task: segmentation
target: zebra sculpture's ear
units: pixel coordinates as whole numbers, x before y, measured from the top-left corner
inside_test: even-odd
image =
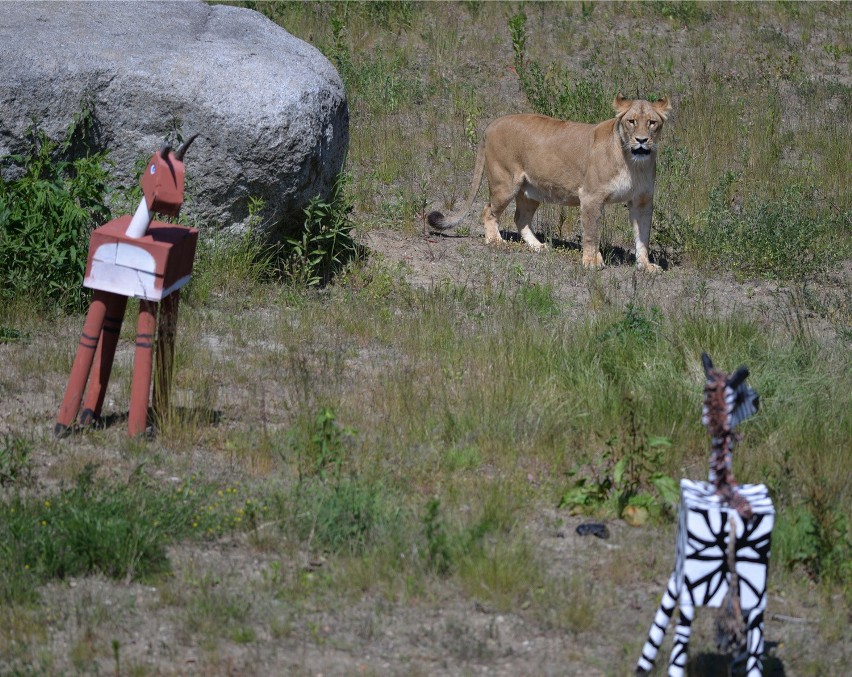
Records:
[[[706,352],[702,352],[702,360],[705,372],[705,375],[709,377],[710,372],[713,368],[713,364],[711,359]]]
[[[741,366],[731,375],[727,381],[727,384],[731,389],[736,390],[739,386],[749,375],[749,369],[745,366]]]

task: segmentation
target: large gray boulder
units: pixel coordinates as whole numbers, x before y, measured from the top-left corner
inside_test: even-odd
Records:
[[[60,139],[84,100],[93,101],[99,145],[110,149],[117,184],[132,185],[136,162],[147,159],[167,136],[201,134],[186,155],[187,195],[183,214],[205,226],[229,227],[247,224],[249,197],[263,198],[266,206],[261,216],[272,230],[298,222],[309,199],[318,194],[326,194],[336,173],[340,170],[348,143],[348,111],[343,84],[336,70],[321,53],[253,10],[188,1],[176,2],[0,2],[0,156],[24,150],[25,133],[34,117],[51,138]]]

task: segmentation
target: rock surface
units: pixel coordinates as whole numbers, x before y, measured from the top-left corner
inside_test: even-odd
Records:
[[[183,216],[204,228],[246,225],[250,197],[262,198],[266,205],[260,216],[271,231],[298,221],[310,197],[326,193],[341,167],[348,144],[348,111],[343,84],[336,70],[321,53],[253,10],[188,1],[180,2],[3,2],[0,18],[0,156],[25,150],[25,133],[34,118],[50,137],[58,140],[86,101],[93,104],[97,145],[109,149],[117,184],[133,185],[138,160],[144,161],[167,139],[201,133],[187,155],[187,196]]]

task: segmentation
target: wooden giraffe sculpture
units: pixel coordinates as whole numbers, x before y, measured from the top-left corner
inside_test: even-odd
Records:
[[[680,606],[680,618],[676,628],[668,672],[669,677],[682,677],[685,673],[688,646],[695,606],[715,607],[719,609],[716,623],[717,647],[724,652],[745,650],[747,677],[758,677],[762,674],[763,634],[763,613],[766,602],[766,577],[774,513],[765,485],[740,485],[733,476],[732,451],[739,437],[733,428],[758,411],[759,397],[745,382],[749,372],[745,366],[728,375],[714,367],[708,355],[702,354],[705,382],[702,421],[711,435],[709,482],[681,481],[681,499],[675,566],[636,668],[636,674],[647,674],[651,669],[676,606]]]

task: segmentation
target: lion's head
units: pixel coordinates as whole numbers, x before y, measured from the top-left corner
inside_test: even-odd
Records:
[[[638,99],[627,99],[618,94],[613,104],[618,122],[617,129],[623,146],[635,160],[640,161],[653,157],[657,147],[657,139],[670,112],[671,108],[667,96],[654,102]]]

